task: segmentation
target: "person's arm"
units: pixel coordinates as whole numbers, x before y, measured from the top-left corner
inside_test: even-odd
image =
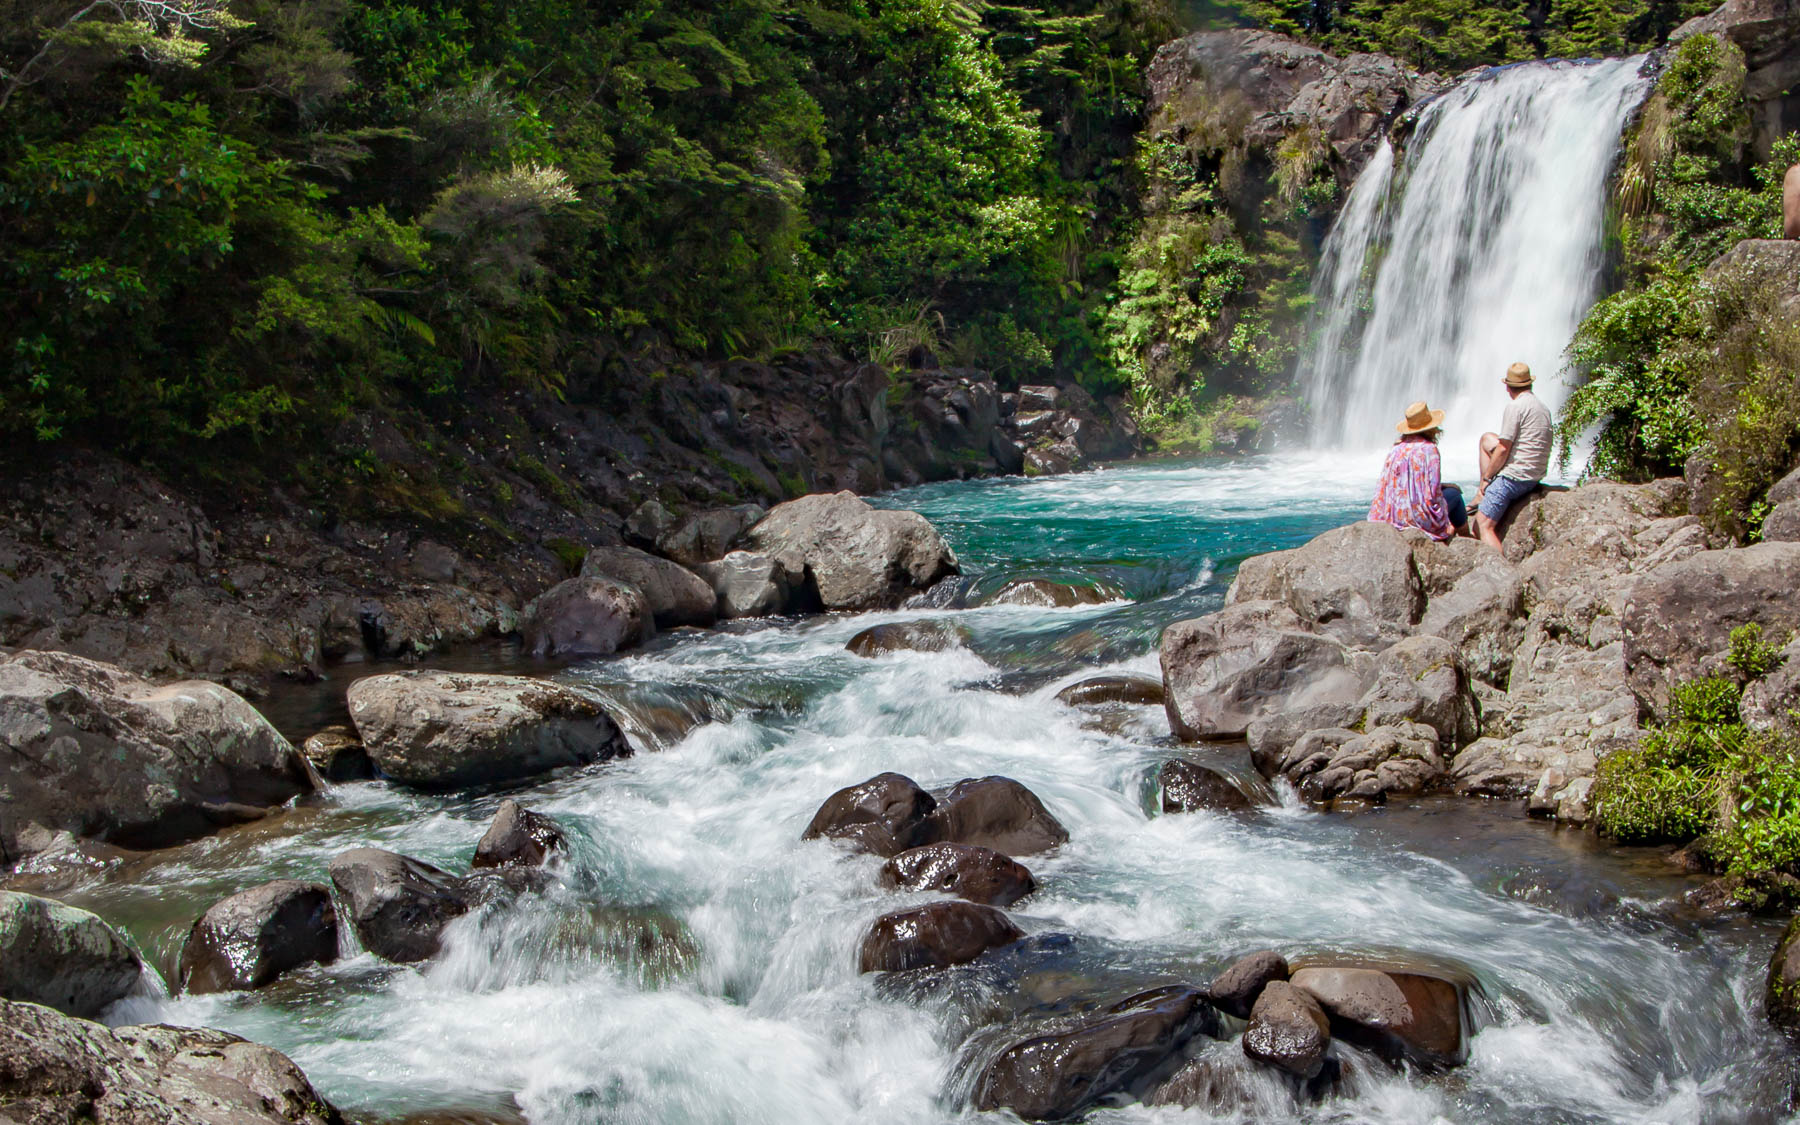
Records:
[[[1481,482],[1483,486],[1492,481],[1504,468],[1509,460],[1513,442],[1505,437],[1497,438],[1494,449],[1489,453],[1483,453],[1481,468]]]

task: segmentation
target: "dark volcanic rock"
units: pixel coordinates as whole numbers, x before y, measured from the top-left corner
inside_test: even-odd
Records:
[[[554,820],[523,807],[516,800],[508,799],[502,802],[489,828],[478,843],[472,862],[473,869],[512,866],[534,867],[544,865],[550,853],[567,847],[564,835]]]
[[[996,776],[963,780],[938,797],[935,809],[930,810],[925,829],[928,842],[953,842],[985,847],[1009,856],[1038,854],[1058,847],[1070,838],[1066,829],[1030,790],[1011,778]]]
[[[1107,675],[1086,679],[1061,689],[1056,696],[1058,700],[1071,706],[1089,706],[1112,703],[1162,706],[1166,700],[1162,681],[1143,676],[1123,675]]]
[[[0,852],[0,867],[43,849],[59,830],[130,847],[163,846],[210,833],[221,826],[251,819],[313,787],[306,766],[294,748],[247,701],[216,683],[189,681],[160,686],[111,665],[61,653],[27,651],[0,658]]]
[[[337,855],[329,865],[331,880],[348,905],[351,922],[365,947],[386,960],[403,963],[425,960],[438,952],[443,928],[474,905],[459,880],[436,867],[380,848],[359,848]]]
[[[978,1110],[1009,1109],[1027,1120],[1063,1120],[1075,1117],[1110,1095],[1139,1096],[1179,1064],[1183,1047],[1197,1035],[1217,1035],[1219,1025],[1217,1013],[1194,988],[1166,987],[1134,996],[1066,1030],[1025,1039],[1003,1050],[983,1071],[975,1088],[974,1103]]]
[[[1467,1059],[1467,986],[1463,982],[1419,972],[1392,971],[1361,967],[1308,967],[1293,972],[1290,983],[1312,994],[1330,1017],[1332,1032],[1345,1040],[1368,1047],[1392,1060],[1403,1059],[1431,1069],[1459,1065]]]
[[[139,982],[142,967],[138,957],[114,929],[96,915],[55,901],[23,893],[0,891],[0,998],[43,1005],[79,1018],[92,1018],[129,993]],[[4,1105],[4,1081],[0,1079],[0,1105]]]
[[[938,652],[958,647],[966,642],[966,633],[958,627],[947,622],[931,621],[879,624],[859,632],[846,645],[847,650],[859,656],[872,657],[898,651]]]
[[[1036,890],[1036,882],[1029,870],[1014,860],[988,848],[952,843],[937,843],[907,850],[888,860],[881,870],[880,881],[883,887],[947,893],[972,902],[1005,908]]]
[[[582,562],[581,576],[604,578],[631,585],[641,592],[658,628],[671,628],[679,626],[710,626],[716,620],[715,595],[711,585],[698,575],[679,564],[632,547],[594,547]]]
[[[352,684],[346,696],[352,718],[372,758],[387,776],[414,787],[439,789],[527,778],[561,767],[590,764],[631,753],[631,747],[611,717],[596,702],[556,682],[525,677],[419,671],[365,677]]]
[[[1225,1012],[1240,1019],[1248,1019],[1257,998],[1269,982],[1289,980],[1290,966],[1284,957],[1272,951],[1261,951],[1244,956],[1236,961],[1216,978],[1206,991],[1211,1002]]]
[[[766,509],[754,504],[746,504],[725,508],[702,510],[680,519],[656,538],[655,546],[659,553],[689,568],[724,558],[748,530],[767,515]]]
[[[219,901],[195,922],[181,951],[178,977],[181,989],[192,994],[257,989],[290,969],[309,963],[329,964],[337,959],[339,938],[336,915],[329,892],[324,886],[283,879],[258,886]]]
[[[1318,1076],[1324,1066],[1330,1041],[1329,1021],[1319,1004],[1309,992],[1283,981],[1271,981],[1262,991],[1250,1014],[1248,1027],[1242,1041],[1245,1054],[1255,1060],[1277,1067],[1305,1080]]]
[[[883,773],[862,783],[837,791],[820,806],[801,839],[827,838],[848,841],[860,850],[888,858],[925,842],[926,819],[937,804],[934,798],[910,779],[895,773]]]
[[[362,741],[349,726],[335,725],[319,731],[307,738],[301,749],[303,755],[324,780],[335,783],[372,779],[375,775],[375,767]]]
[[[1157,772],[1157,786],[1160,793],[1160,807],[1165,814],[1204,810],[1229,811],[1251,808],[1253,803],[1238,787],[1217,770],[1183,759],[1171,759],[1162,763]]]
[[[1765,1000],[1766,1009],[1771,1021],[1791,1037],[1800,1038],[1800,914],[1788,923],[1776,946],[1768,966]]]
[[[567,580],[550,589],[525,608],[521,630],[525,648],[537,657],[574,657],[605,655],[640,644],[654,634],[654,616],[645,595],[634,586],[605,577],[586,576]]]
[[[972,961],[988,950],[1008,945],[1025,937],[1003,912],[992,907],[963,901],[946,901],[886,914],[875,920],[862,943],[859,963],[861,972],[890,972],[958,965]]]
[[[0,1001],[0,1118],[23,1125],[68,1125],[91,1122],[101,1125],[343,1125],[343,1117],[312,1088],[299,1068],[279,1052],[220,1031],[162,1026],[108,1028],[33,1005]]]

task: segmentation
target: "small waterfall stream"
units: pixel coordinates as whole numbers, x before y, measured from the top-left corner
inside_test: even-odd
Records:
[[[1496,425],[1506,400],[1499,381],[1509,363],[1524,359],[1538,375],[1540,396],[1555,410],[1567,396],[1559,377],[1564,351],[1600,284],[1608,175],[1624,125],[1650,86],[1641,57],[1600,62],[1543,62],[1496,68],[1460,84],[1423,110],[1415,131],[1398,158],[1386,144],[1358,179],[1325,247],[1314,293],[1320,309],[1313,352],[1303,360],[1298,380],[1314,412],[1316,445],[1356,449],[1386,444],[1405,405],[1421,397],[1446,411],[1448,474],[1473,475],[1475,435]]]

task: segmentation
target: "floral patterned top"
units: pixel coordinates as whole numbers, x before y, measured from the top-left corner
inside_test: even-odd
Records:
[[[1441,488],[1441,458],[1437,444],[1424,440],[1402,440],[1390,450],[1367,518],[1371,521],[1385,522],[1399,528],[1418,527],[1439,541],[1448,541],[1455,534]]]

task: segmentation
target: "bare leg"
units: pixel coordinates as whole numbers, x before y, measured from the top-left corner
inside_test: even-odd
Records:
[[[1496,525],[1487,519],[1485,515],[1477,513],[1472,520],[1481,541],[1496,550],[1503,552],[1504,546],[1499,536]]]
[[[1492,479],[1502,466],[1493,463],[1499,443],[1498,435],[1488,431],[1481,436],[1479,444],[1478,463],[1479,475],[1484,480]]]

